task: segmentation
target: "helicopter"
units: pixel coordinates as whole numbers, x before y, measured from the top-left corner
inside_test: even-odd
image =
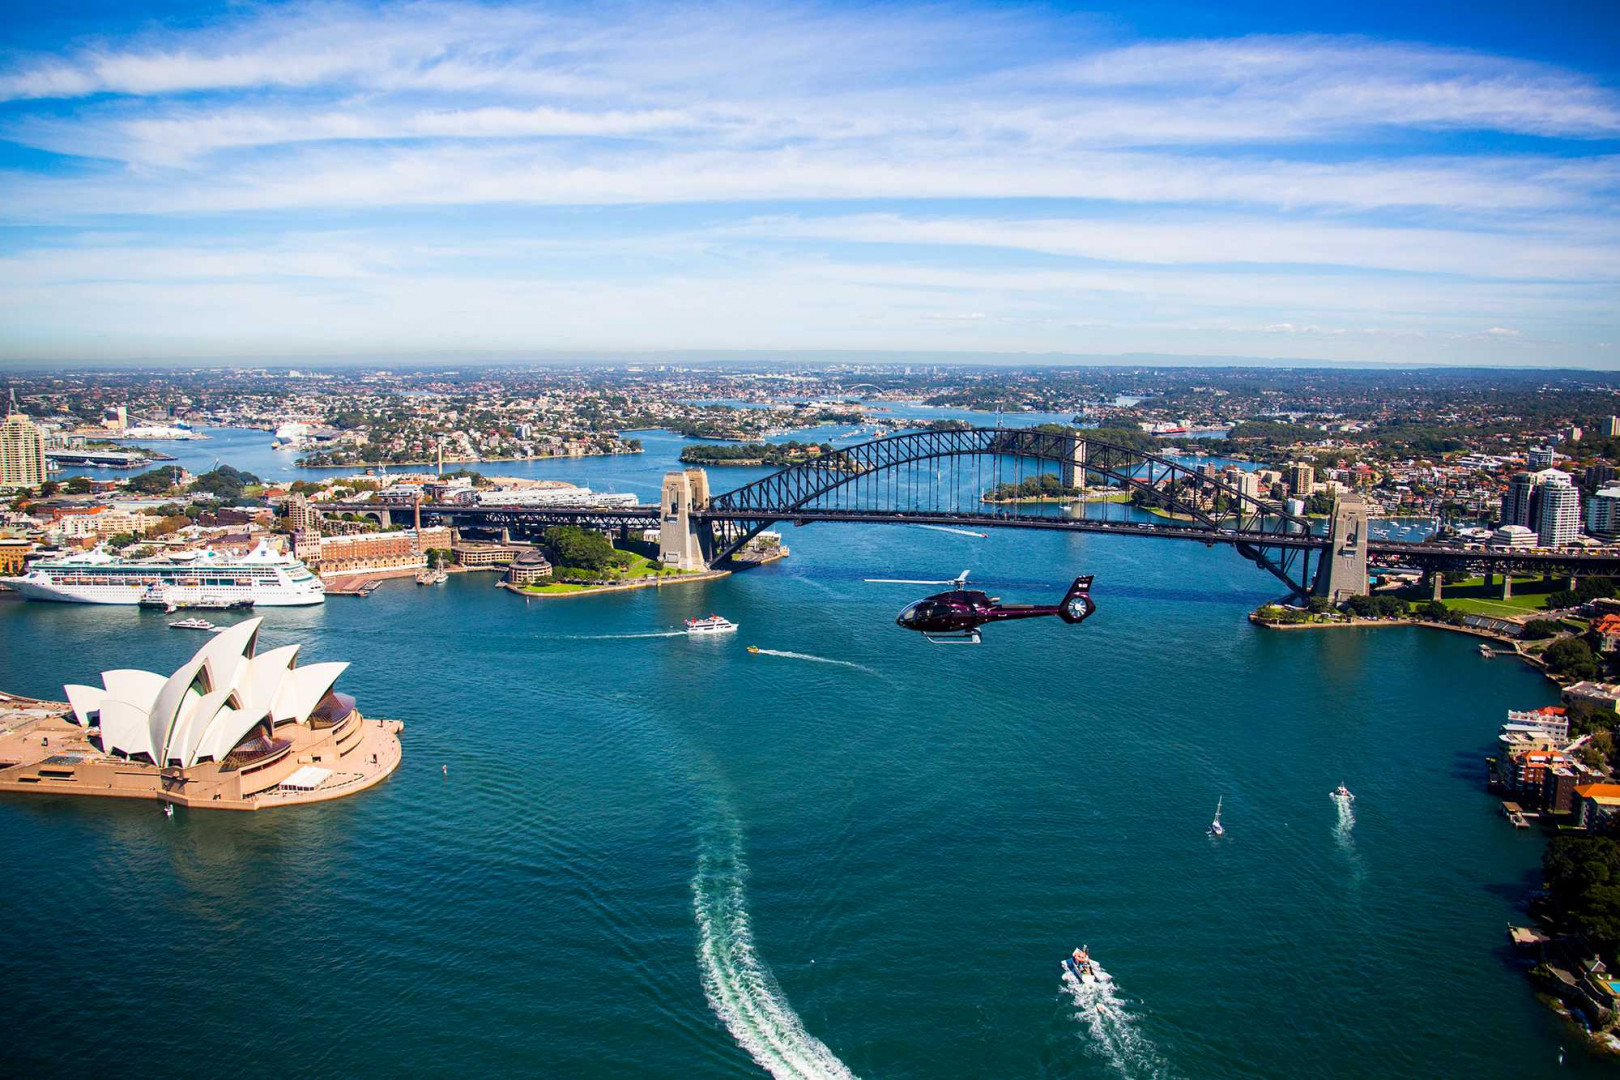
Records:
[[[981,591],[965,589],[967,574],[966,570],[959,577],[948,582],[931,582],[931,584],[953,584],[953,590],[924,598],[907,606],[895,620],[900,627],[922,633],[931,644],[978,644],[982,641],[980,628],[983,624],[1042,616],[1057,616],[1070,625],[1079,624],[1096,611],[1096,604],[1089,596],[1093,575],[1078,576],[1057,605],[1005,604]]]

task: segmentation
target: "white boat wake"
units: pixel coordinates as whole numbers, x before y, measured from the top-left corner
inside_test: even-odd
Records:
[[[820,1041],[807,1032],[765,964],[756,954],[746,900],[747,867],[743,861],[739,831],[733,822],[724,837],[700,850],[697,872],[692,882],[694,910],[699,931],[698,958],[706,999],[737,1042],[768,1073],[779,1080],[854,1080],[854,1074]]]
[[[926,524],[916,524],[914,527],[980,539],[988,539],[988,534],[986,533],[952,527]]]
[[[1077,1008],[1074,1018],[1086,1027],[1090,1037],[1088,1046],[1128,1080],[1170,1080],[1174,1075],[1153,1044],[1142,1034],[1128,1008],[1128,1003],[1116,993],[1111,976],[1093,960],[1093,968],[1099,977],[1096,983],[1086,984],[1066,974],[1062,978],[1062,985]]]
[[[848,661],[795,652],[758,648],[754,651],[759,655],[764,655],[836,665],[850,668],[874,675],[879,674],[872,669],[863,665]]]
[[[689,636],[682,629],[662,632],[648,632],[617,634],[583,635],[541,635],[556,640],[623,640],[668,638]]]

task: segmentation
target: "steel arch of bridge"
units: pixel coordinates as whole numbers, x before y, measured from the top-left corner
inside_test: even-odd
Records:
[[[942,492],[940,479],[918,478],[915,466],[930,461],[978,459],[974,481],[1023,478],[1022,461],[1073,466],[1077,485],[1083,486],[1090,475],[1101,476],[1127,490],[1143,490],[1170,511],[1187,515],[1215,541],[1234,544],[1242,555],[1271,572],[1297,594],[1310,593],[1322,563],[1318,545],[1300,545],[1299,538],[1310,534],[1309,524],[1224,482],[1157,454],[1088,437],[1083,430],[1058,432],[1035,429],[972,428],[899,434],[846,447],[712,497],[702,516],[736,523],[716,544],[715,561],[732,556],[768,525],[809,512],[856,512],[851,505],[887,513],[928,512],[935,516],[952,512],[920,500],[925,493],[936,501]],[[1232,509],[1217,517],[1183,494],[1188,491],[1224,495]],[[1051,517],[997,513],[994,523],[1007,526],[1051,524]],[[974,520],[982,520],[981,487],[971,496]],[[948,493],[957,505],[962,500],[960,471]],[[992,464],[989,478],[984,476],[983,461]],[[1018,464],[1011,469],[1001,466],[1009,458]]]

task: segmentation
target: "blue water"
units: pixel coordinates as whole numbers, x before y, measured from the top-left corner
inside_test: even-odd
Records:
[[[387,1075],[1016,1077],[1515,1077],[1549,1074],[1566,1031],[1533,997],[1502,932],[1535,879],[1542,840],[1506,826],[1482,786],[1482,763],[1505,708],[1554,702],[1552,686],[1521,665],[1479,658],[1471,638],[1421,629],[1261,632],[1242,615],[1278,591],[1270,578],[1225,548],[1103,536],[995,532],[985,540],[908,527],[817,526],[784,529],[790,560],[712,583],[586,599],[526,602],[469,573],[433,589],[392,581],[369,598],[265,612],[264,647],[302,641],[306,660],[352,660],[342,682],[368,714],[406,720],[403,769],[378,790],[328,805],[242,816],[183,811],[168,821],[151,804],[0,797],[0,927],[8,1074],[148,1076],[201,1073]],[[106,667],[175,667],[199,642],[138,610],[0,602],[0,688],[48,697]],[[864,577],[946,577],[964,568],[1006,599],[1054,598],[1075,572],[1096,573],[1099,613],[1079,629],[1044,620],[992,628],[979,648],[931,646],[891,622],[918,587],[866,584]],[[642,457],[514,464],[514,468],[637,491],[671,466],[682,441],[661,436]],[[1058,958],[1085,943],[1114,979],[1100,1012],[1059,985]],[[734,640],[689,640],[672,632],[683,617],[713,610],[742,624]],[[1327,794],[1341,780],[1360,796],[1347,823]],[[221,439],[197,447],[258,472]],[[1228,836],[1204,835],[1218,796]]]

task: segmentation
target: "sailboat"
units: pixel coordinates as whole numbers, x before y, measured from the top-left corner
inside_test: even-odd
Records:
[[[1217,806],[1213,820],[1208,830],[1209,837],[1217,837],[1224,836],[1225,831],[1220,819],[1223,796],[1218,798]]]

